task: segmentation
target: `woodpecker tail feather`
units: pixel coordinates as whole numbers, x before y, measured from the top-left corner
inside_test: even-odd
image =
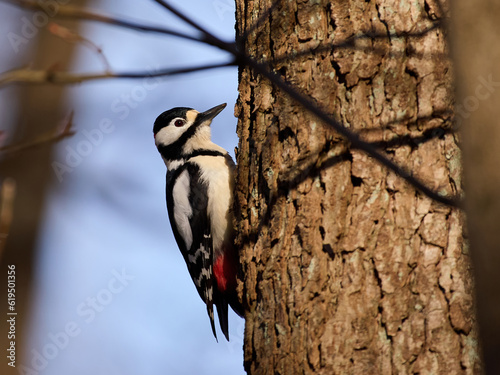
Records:
[[[204,296],[202,297],[206,304],[207,308],[207,312],[209,316],[212,329],[215,338],[218,342],[214,320],[214,298],[217,293],[214,289],[213,265],[213,249],[212,238],[210,232],[206,231],[203,236],[202,247],[204,251],[202,259],[203,261],[202,270],[207,270],[207,273],[205,274],[201,271],[201,276],[204,280],[204,290],[203,292]],[[217,311],[219,308],[217,304]]]
[[[235,313],[242,318],[244,318],[244,309],[241,303],[239,302],[236,291],[235,292],[230,294],[225,297],[227,301]]]
[[[212,330],[214,336],[217,341],[218,342],[214,320],[214,314],[213,305],[212,301],[208,302],[208,300],[206,305],[207,307],[207,312],[209,316]]]
[[[219,296],[219,299],[216,304],[217,312],[219,319],[220,327],[227,341],[229,341],[228,315],[228,303],[223,297]]]

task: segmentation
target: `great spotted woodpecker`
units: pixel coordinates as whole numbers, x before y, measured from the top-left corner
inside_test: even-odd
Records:
[[[243,316],[243,310],[236,295],[236,275],[238,267],[238,256],[233,242],[234,236],[232,225],[232,201],[235,164],[226,150],[211,141],[211,122],[227,105],[222,104],[201,113],[191,108],[177,107],[162,113],[155,121],[153,130],[156,146],[167,167],[166,184],[166,198],[169,220],[177,243],[187,265],[191,277],[201,298],[205,302],[213,333],[216,339],[213,306],[216,306],[221,330],[228,341],[228,303],[239,316]]]

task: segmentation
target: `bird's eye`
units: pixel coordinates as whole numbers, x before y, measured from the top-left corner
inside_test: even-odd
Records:
[[[179,119],[177,120],[176,120],[174,124],[176,127],[180,127],[184,125],[185,122],[183,120]]]

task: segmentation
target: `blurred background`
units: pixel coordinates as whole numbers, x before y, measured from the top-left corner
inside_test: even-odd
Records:
[[[165,167],[154,145],[152,133],[153,122],[160,113],[174,106],[189,106],[201,111],[225,102],[229,105],[212,124],[212,139],[233,154],[237,141],[233,111],[237,95],[237,68],[231,67],[171,77],[91,81],[76,85],[0,85],[0,179],[12,178],[16,185],[13,219],[7,240],[2,240],[0,312],[2,353],[9,353],[7,289],[7,265],[15,265],[16,289],[16,368],[9,367],[9,358],[0,357],[1,374],[219,374],[244,374],[242,348],[244,321],[230,312],[230,340],[228,344],[219,330],[219,343],[213,338],[205,306],[197,293],[173,238],[165,207]],[[163,68],[201,65],[206,63],[230,61],[225,53],[202,44],[165,36],[135,32],[103,24],[62,20],[54,17],[63,1],[45,1],[46,11],[25,11],[0,1],[0,72],[23,67],[88,72],[103,72],[108,64],[113,72],[156,71]],[[98,0],[92,1],[70,1],[70,5],[84,6],[94,11],[197,34],[153,1]],[[225,40],[234,40],[234,2],[227,0],[187,0],[170,2]],[[47,142],[18,151],[6,147],[25,143],[64,129],[73,110],[73,129],[77,133],[58,142]],[[86,42],[72,43],[48,30],[53,24],[66,27],[102,49],[102,55]]]

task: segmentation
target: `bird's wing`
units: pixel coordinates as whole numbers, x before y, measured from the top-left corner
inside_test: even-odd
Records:
[[[191,177],[189,194],[192,210],[192,214],[190,220],[190,224],[193,234],[193,241],[188,253],[188,267],[192,278],[202,299],[206,304],[214,336],[217,337],[214,322],[214,298],[216,293],[215,286],[216,288],[213,272],[213,240],[211,234],[210,221],[208,215],[208,187],[205,182],[201,180],[199,167],[194,163],[187,163],[188,172]]]
[[[214,297],[217,301],[217,295],[213,271],[213,245],[210,227],[210,223],[207,212],[208,200],[206,183],[201,180],[198,166],[193,163],[186,163],[185,166],[167,176],[167,184],[172,184],[169,190],[173,193],[170,197],[167,192],[167,204],[169,217],[176,241],[186,262],[190,275],[202,300],[206,303],[208,313],[215,338],[216,336],[214,317]],[[172,203],[175,195],[175,205]]]

